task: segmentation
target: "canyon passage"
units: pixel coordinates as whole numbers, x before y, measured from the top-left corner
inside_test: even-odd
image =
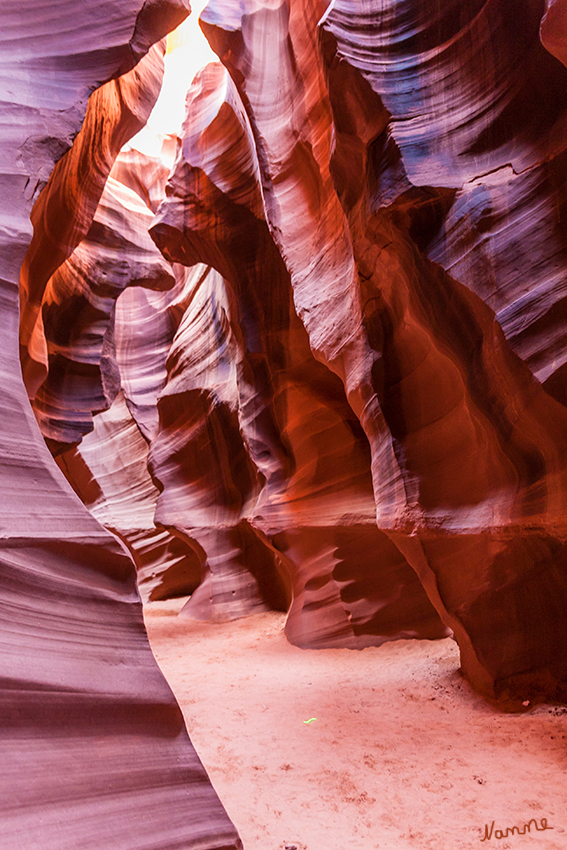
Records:
[[[562,0],[446,0],[429,8],[415,0],[213,0],[129,0],[29,3],[0,9],[1,218],[0,223],[0,486],[2,771],[1,846],[7,850],[236,850],[240,848],[463,848],[536,819],[529,840],[560,849],[565,825],[565,701],[567,690],[567,322],[565,318],[567,129],[567,4]]]

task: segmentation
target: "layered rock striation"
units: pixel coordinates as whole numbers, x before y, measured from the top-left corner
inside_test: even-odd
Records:
[[[189,92],[185,125],[178,156],[151,234],[168,258],[180,263],[208,262],[224,276],[227,298],[224,308],[225,325],[208,320],[208,327],[218,327],[214,347],[218,353],[228,346],[224,373],[235,367],[232,407],[238,412],[237,425],[253,467],[249,474],[234,449],[222,462],[221,469],[234,469],[233,482],[242,486],[255,470],[256,482],[235,502],[240,516],[281,554],[288,592],[293,601],[285,630],[290,638],[301,645],[340,645],[361,646],[395,636],[437,636],[445,633],[412,571],[396,550],[394,558],[375,523],[367,441],[336,377],[313,357],[306,332],[293,307],[289,272],[273,240],[264,215],[258,160],[250,126],[230,76],[222,66],[211,64],[200,73]],[[212,349],[202,369],[194,356],[185,358],[193,381],[203,387],[212,379],[210,390],[223,385],[212,370]],[[223,513],[217,513],[213,533],[218,540],[218,526],[234,521],[225,514],[233,497],[222,482],[207,487],[208,499],[216,489],[223,498]],[[163,523],[168,509],[168,490],[155,448],[152,452],[154,474],[166,484],[157,513]],[[188,519],[198,516],[199,508],[184,498]],[[189,338],[178,340],[188,349]],[[212,291],[205,302],[215,303]]]
[[[2,404],[0,408],[0,520],[2,683],[0,804],[3,848],[41,847],[54,850],[107,847],[134,850],[197,846],[216,850],[240,847],[240,841],[189,741],[179,709],[152,656],[145,633],[132,561],[118,541],[87,512],[57,467],[40,434],[21,379],[22,366],[32,395],[47,382],[38,417],[56,444],[85,432],[86,396],[98,398],[97,379],[85,340],[106,313],[108,293],[102,283],[92,299],[79,284],[71,296],[78,309],[52,323],[52,309],[65,303],[69,293],[62,265],[88,232],[113,161],[124,141],[143,125],[159,91],[164,44],[159,40],[189,13],[183,2],[94,2],[2,6],[0,13],[0,75],[2,128],[0,250],[0,301]],[[65,397],[67,406],[82,402],[66,421],[54,413]],[[18,299],[21,294],[21,365],[18,356]],[[142,279],[155,278],[142,257]],[[75,318],[77,346],[70,352]],[[61,268],[58,287],[49,283]],[[94,347],[100,347],[100,335],[95,331]]]
[[[565,69],[541,47],[538,30],[541,10],[526,6],[529,27],[515,31],[506,4],[467,4],[427,12],[419,3],[333,3],[318,26],[321,7],[314,3],[234,6],[213,0],[202,15],[204,30],[237,86],[255,138],[268,222],[290,273],[295,305],[316,356],[340,377],[369,443],[377,523],[415,569],[443,621],[451,627],[460,645],[464,672],[487,695],[563,692],[566,670],[555,648],[563,643],[565,488],[565,408],[544,391],[536,377],[561,381],[553,353],[564,329],[554,330],[553,316],[561,313],[562,234],[556,199],[563,182],[547,178],[560,172],[565,141]],[[513,241],[521,238],[524,218],[551,235],[528,265],[518,261]],[[496,213],[487,215],[479,232],[464,212],[477,188],[509,215],[506,235]],[[482,256],[489,258],[496,299],[486,291]],[[467,245],[467,272],[458,280],[456,254]],[[543,76],[552,83],[543,95],[538,87]],[[521,336],[512,318],[522,313]],[[537,104],[537,115],[524,109],[526,102]]]
[[[98,89],[71,152],[58,163],[32,214],[36,233],[22,271],[22,367],[37,421],[57,462],[94,517],[125,542],[137,566],[140,589],[149,599],[191,594],[183,614],[218,621],[269,608],[288,610],[286,634],[297,646],[361,648],[395,638],[456,636],[466,677],[487,697],[521,701],[566,696],[567,665],[558,648],[565,640],[567,502],[563,214],[567,136],[567,72],[553,22],[563,15],[561,3],[548,3],[469,2],[429,8],[414,0],[379,2],[298,0],[211,0],[201,16],[201,26],[220,61],[204,67],[188,89],[185,121],[178,139],[167,138],[160,157],[118,149],[145,117],[158,88],[159,47],[136,65],[139,94],[119,77],[121,113],[97,130],[104,88]],[[96,138],[103,152],[82,182],[86,151]],[[76,215],[65,214],[78,187],[85,195]],[[42,448],[46,476],[58,475]]]
[[[562,289],[556,268],[561,242],[560,216],[549,216],[561,187],[545,178],[561,165],[564,146],[564,68],[545,52],[538,38],[539,15],[529,6],[530,27],[520,33],[510,26],[505,4],[468,4],[465,17],[451,7],[430,15],[418,3],[365,4],[334,2],[317,30],[320,8],[312,2],[239,9],[211,1],[202,16],[205,32],[236,83],[255,138],[269,225],[290,272],[294,302],[316,356],[338,375],[369,442],[378,525],[414,567],[443,621],[451,627],[460,645],[464,672],[488,695],[529,691],[561,692],[566,671],[554,648],[566,639],[558,605],[543,602],[553,584],[553,599],[564,598],[565,408],[543,390],[534,373],[545,381],[558,364],[549,361],[559,337],[543,317],[547,305],[561,304]],[[489,299],[478,271],[482,261],[469,262],[462,281],[456,277],[457,220],[470,227],[462,212],[476,184],[488,199],[496,182],[509,216],[509,233],[519,238],[519,195],[526,220],[554,232],[529,266],[520,264],[498,221],[466,239],[470,258],[489,255],[501,303]],[[522,345],[506,317],[522,311],[519,275],[540,313],[523,314]],[[527,351],[537,350],[550,369],[541,373]],[[552,83],[544,97],[537,92],[542,73]],[[521,111],[527,101],[537,103],[537,117]],[[533,77],[515,59],[527,54]],[[484,66],[474,58],[483,49]],[[541,123],[548,131],[540,142]]]

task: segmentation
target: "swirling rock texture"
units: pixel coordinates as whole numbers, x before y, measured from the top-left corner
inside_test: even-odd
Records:
[[[235,848],[241,844],[187,737],[180,712],[154,660],[145,635],[132,562],[118,543],[86,510],[59,471],[37,428],[21,378],[17,333],[19,272],[32,238],[30,216],[33,202],[33,243],[22,271],[22,362],[30,387],[41,386],[53,355],[63,364],[70,344],[61,327],[50,339],[61,351],[48,350],[41,306],[48,280],[87,232],[114,158],[124,141],[144,123],[159,90],[163,44],[151,47],[186,16],[188,9],[183,2],[91,2],[80,3],[2,5],[0,12],[0,73],[2,130],[0,252],[0,299],[2,404],[0,408],[0,454],[2,491],[0,518],[2,684],[0,804],[3,848],[118,848],[132,850],[182,847]],[[68,369],[76,397],[76,363]],[[99,309],[87,298],[80,302],[86,311]],[[72,427],[84,432],[84,420],[78,416]],[[84,121],[71,152],[63,156]],[[108,292],[96,293],[103,305]],[[92,369],[86,368],[89,388]]]
[[[183,424],[177,412],[173,429],[169,426],[171,394],[181,395],[173,379],[159,403],[164,428],[151,451],[153,473],[165,486],[156,513],[162,523],[188,526],[214,496],[215,505],[207,508],[209,536],[203,547],[220,546],[226,532],[219,530],[240,520],[241,532],[261,532],[253,553],[243,549],[248,569],[264,553],[262,572],[266,574],[272,547],[292,604],[285,633],[295,643],[306,646],[362,646],[396,636],[441,636],[445,631],[406,560],[375,525],[367,440],[345,397],[340,381],[313,357],[305,330],[293,310],[289,273],[271,237],[264,216],[258,161],[252,131],[231,78],[221,65],[209,64],[197,78],[189,91],[183,137],[164,200],[150,233],[170,260],[190,265],[198,261],[214,266],[225,280],[225,302],[220,310],[216,303],[222,288],[203,290],[184,321],[185,335],[179,334],[169,361],[186,374],[182,385],[199,390],[212,429],[224,403],[239,415],[233,427],[224,413],[225,426],[215,428],[214,453],[218,459],[224,441],[232,439],[212,478],[213,463],[206,463],[209,480],[204,480],[202,447],[183,458],[184,494],[167,480],[161,446],[168,447]],[[243,550],[241,542],[226,544],[214,558],[217,571],[222,557],[227,570],[229,545]],[[187,397],[182,408],[189,410],[192,402]],[[231,478],[219,480],[219,470]]]
[[[68,259],[55,271],[44,289],[40,322],[35,327],[29,348],[34,349],[39,333],[46,349],[48,370],[33,399],[34,412],[43,434],[61,469],[96,519],[122,538],[129,548],[138,568],[138,584],[146,598],[158,599],[176,592],[191,592],[199,584],[200,562],[194,550],[162,529],[156,529],[153,519],[158,492],[147,469],[148,445],[142,434],[151,436],[154,426],[147,417],[157,416],[156,397],[165,380],[165,354],[161,371],[155,336],[160,322],[152,311],[150,338],[155,387],[142,384],[152,403],[136,404],[139,371],[144,365],[143,357],[128,357],[133,342],[125,336],[131,330],[139,341],[141,319],[135,305],[148,305],[149,294],[141,301],[143,289],[137,289],[133,300],[119,300],[128,286],[153,290],[154,304],[160,291],[172,292],[159,306],[174,309],[179,290],[172,267],[160,255],[147,233],[156,196],[162,198],[167,172],[164,162],[129,151],[119,156],[107,180],[89,231]],[[166,163],[170,140],[164,140],[163,152]],[[93,427],[93,412],[109,409],[108,414],[99,414]],[[127,170],[128,184],[117,179]],[[143,163],[144,183],[136,169]],[[126,405],[133,408],[135,420]]]
[[[70,60],[30,47],[25,73],[10,81],[9,139],[2,182],[11,205],[3,229],[4,297],[6,398],[0,420],[8,497],[2,507],[14,578],[15,646],[34,651],[22,687],[54,688],[67,707],[89,698],[88,672],[105,694],[115,665],[151,665],[147,687],[139,684],[135,667],[116,698],[128,726],[133,696],[143,694],[164,731],[176,710],[148,656],[133,596],[120,597],[128,564],[119,546],[73,498],[38,437],[17,374],[13,304],[17,275],[31,237],[26,217],[55,160],[70,144],[81,118],[81,88],[123,74],[95,91],[71,152],[59,160],[32,213],[34,237],[22,269],[21,363],[38,423],[57,461],[95,517],[124,540],[138,565],[140,586],[152,599],[191,592],[186,615],[221,620],[268,607],[289,608],[286,635],[299,646],[363,646],[402,636],[437,638],[451,630],[459,644],[464,674],[488,698],[565,698],[567,676],[566,564],[567,432],[564,338],[564,230],[567,81],[563,2],[495,0],[426,4],[411,0],[211,0],[201,16],[202,28],[221,61],[203,68],[189,89],[186,118],[170,176],[171,139],[160,159],[118,150],[145,120],[159,87],[160,48],[154,48],[129,71],[132,53],[115,34],[135,29],[124,2],[115,7],[122,29],[100,24],[99,42],[84,33]],[[64,618],[57,589],[69,586],[94,656],[71,676],[63,647],[34,633]],[[101,839],[80,846],[171,847],[184,780],[172,791],[165,778],[150,811],[156,837]],[[204,830],[203,846],[237,846],[234,832],[200,773],[195,792],[206,800],[188,829]],[[178,5],[145,5],[150,26],[134,51],[134,60],[175,21]],[[129,762],[117,745],[104,751],[106,776]],[[59,679],[40,659],[36,643],[63,660]],[[126,621],[137,637],[136,652],[112,635]],[[139,719],[134,746],[160,748]],[[105,828],[118,829],[106,800]],[[25,548],[32,527],[41,549]],[[17,581],[32,589],[17,603]],[[145,802],[155,781],[143,775]],[[101,592],[109,609],[88,602]],[[76,839],[78,815],[66,827]],[[84,800],[97,782],[88,775]],[[51,92],[49,109],[38,105]]]
[[[237,93],[224,67],[210,64],[191,87],[183,145],[172,177],[181,190],[165,204],[153,232],[177,236],[177,249],[163,248],[172,263],[168,276],[164,261],[144,230],[144,215],[151,215],[165,181],[163,163],[132,150],[117,157],[87,236],[48,282],[41,305],[50,369],[33,402],[40,427],[65,474],[94,516],[126,542],[136,561],[141,592],[151,599],[192,592],[184,614],[219,621],[270,607],[285,610],[294,599],[286,627],[289,638],[300,645],[362,646],[401,636],[437,637],[447,633],[412,569],[375,524],[367,442],[336,378],[313,358],[305,331],[292,308],[289,275],[264,220],[254,144]],[[206,179],[186,203],[187,181]],[[193,211],[189,228],[179,208]],[[109,407],[108,413],[98,413],[93,431],[91,412]],[[63,361],[61,328],[66,335]],[[85,380],[88,363],[92,382]]]
[[[212,0],[202,15],[204,33],[230,72],[245,107],[257,150],[267,219],[290,274],[295,306],[316,357],[341,378],[347,397],[369,441],[378,525],[415,569],[441,617],[458,639],[464,673],[486,695],[565,694],[566,661],[556,648],[565,642],[565,443],[567,422],[561,387],[563,240],[561,221],[565,139],[566,70],[541,46],[538,29],[544,5],[495,3],[446,3],[432,10],[412,0],[372,3],[338,0],[327,10],[315,2],[233,4]]]

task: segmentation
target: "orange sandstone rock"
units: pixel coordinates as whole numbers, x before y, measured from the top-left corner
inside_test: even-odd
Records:
[[[235,848],[242,846],[187,736],[180,711],[149,649],[135,585],[133,563],[117,540],[93,518],[72,491],[45,446],[27,398],[18,357],[18,276],[32,237],[31,205],[59,159],[50,187],[38,200],[33,217],[36,237],[25,267],[22,289],[23,341],[26,347],[38,325],[37,350],[22,353],[30,387],[46,375],[47,351],[39,331],[44,285],[89,228],[111,164],[123,140],[142,122],[159,87],[159,46],[134,68],[139,56],[188,13],[182,1],[136,3],[130,1],[3,4],[0,13],[0,74],[2,125],[0,255],[0,377],[3,385],[0,412],[0,547],[1,727],[2,771],[0,779],[1,843],[6,850],[37,846],[50,850],[81,848],[163,848],[197,843],[206,849]],[[116,77],[94,95],[82,136],[73,152],[63,157],[80,128],[89,92]]]
[[[411,194],[397,216],[367,191],[371,180],[385,189],[380,150],[396,164],[390,136],[399,146],[397,181],[403,192],[423,183],[426,163],[430,182],[441,188],[454,186],[455,168],[444,152],[453,137],[464,147],[470,143],[471,122],[452,128],[442,117],[419,126],[413,116],[424,107],[393,80],[396,62],[380,65],[382,53],[392,57],[418,4],[391,3],[390,17],[373,18],[356,3],[335,3],[322,22],[321,36],[327,72],[328,94],[317,44],[317,3],[288,2],[228,12],[224,3],[213,0],[201,16],[207,37],[231,73],[246,108],[259,156],[267,220],[290,273],[295,305],[315,354],[341,377],[350,403],[369,439],[377,521],[413,566],[443,620],[451,626],[460,645],[464,671],[478,688],[492,697],[506,692],[563,693],[567,668],[553,648],[565,642],[565,624],[553,605],[543,613],[543,588],[554,585],[554,597],[564,599],[565,409],[544,392],[527,365],[513,353],[492,311],[479,297],[423,256],[424,241],[412,237]],[[516,52],[531,37],[533,62],[550,65],[537,40],[537,21],[525,35],[496,30]],[[534,167],[540,160],[532,125],[525,124],[519,168]],[[449,37],[456,18],[446,19],[447,32],[424,23],[422,45],[416,40],[414,64],[434,34]],[[557,88],[538,108],[548,121],[563,108],[564,90]],[[441,104],[447,102],[443,72],[453,53],[440,54],[433,67]],[[429,192],[434,214],[443,216],[451,200],[450,193]],[[471,153],[459,160],[466,172],[494,160]],[[348,98],[332,89],[346,79],[356,80],[355,68],[363,75]],[[508,127],[492,147],[501,154],[512,144]],[[342,135],[333,136],[332,108],[342,103],[350,112],[350,119],[336,111],[335,123]],[[561,150],[561,136],[550,134],[546,156]],[[341,76],[334,65],[344,58],[352,67]],[[408,78],[408,61],[399,61],[399,74]],[[463,75],[480,70],[472,65],[460,67]],[[437,159],[424,145],[429,133]],[[428,194],[414,193],[419,209]],[[374,93],[362,108],[369,83]],[[403,40],[403,50],[413,50],[412,41]],[[453,61],[464,63],[467,55],[462,51]],[[339,45],[333,58],[332,35]],[[557,80],[564,71],[553,65]],[[472,129],[481,135],[480,120]],[[417,218],[412,233],[421,231]]]

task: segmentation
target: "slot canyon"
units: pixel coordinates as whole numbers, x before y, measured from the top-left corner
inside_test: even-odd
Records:
[[[465,850],[481,841],[564,850],[567,814],[567,0],[85,0],[0,2],[0,579],[1,691],[0,849],[7,850]]]

